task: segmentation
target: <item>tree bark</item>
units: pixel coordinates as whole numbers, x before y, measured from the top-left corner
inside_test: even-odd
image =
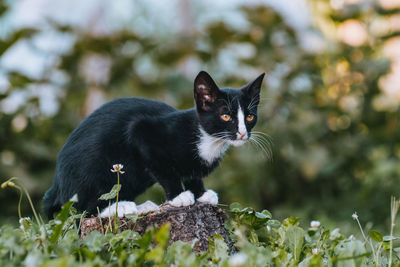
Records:
[[[206,251],[208,248],[208,238],[214,234],[222,235],[230,250],[233,251],[233,244],[229,237],[229,233],[224,226],[227,217],[221,208],[209,204],[205,204],[197,202],[194,205],[186,207],[173,207],[164,204],[160,207],[160,211],[155,211],[137,219],[135,222],[126,217],[120,218],[120,231],[129,230],[133,230],[143,235],[148,227],[159,227],[168,222],[171,224],[169,245],[178,240],[188,243],[192,243],[195,239],[197,240],[194,246],[194,251]],[[81,223],[81,238],[85,237],[89,232],[93,231],[106,232],[106,228],[109,227],[109,218],[101,218],[92,216],[93,217],[83,219]],[[114,222],[114,218],[111,218],[111,226]]]

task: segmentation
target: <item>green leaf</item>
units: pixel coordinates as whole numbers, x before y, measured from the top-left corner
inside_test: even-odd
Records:
[[[218,234],[214,234],[213,237],[209,237],[208,248],[209,253],[214,263],[217,263],[228,258],[228,247],[224,240],[222,236]]]
[[[267,222],[267,225],[274,228],[278,228],[281,224],[280,221],[276,220],[272,220],[274,219],[270,220]]]
[[[253,244],[258,245],[259,243],[259,241],[257,233],[256,234],[255,230],[251,229],[249,231],[249,241]]]
[[[38,30],[31,28],[24,28],[15,32],[4,41],[2,40],[0,40],[0,56],[2,56],[6,51],[8,49],[14,45],[19,40],[23,38],[27,39],[31,37],[36,33],[38,32]]]
[[[262,219],[266,219],[271,218],[269,217],[263,213],[257,212],[255,214],[256,217]]]
[[[325,240],[329,239],[331,232],[330,234],[330,230],[326,230],[322,232],[321,236],[321,240]]]
[[[10,72],[8,75],[9,82],[14,86],[17,87],[23,87],[27,85],[35,82],[36,81],[23,74],[16,72]]]
[[[0,15],[1,15],[8,10],[8,6],[2,1],[0,3]]]
[[[268,217],[270,220],[272,217],[271,211],[270,213],[268,210],[267,210],[263,210],[261,213]]]
[[[156,247],[152,249],[145,255],[145,259],[148,260],[150,260],[157,264],[160,264],[162,261],[165,253],[161,246],[156,246]]]
[[[108,235],[104,235],[97,231],[92,231],[84,238],[82,242],[87,248],[90,252],[98,253],[99,252],[107,248],[103,245],[110,239],[112,238],[109,238],[114,236],[112,234]]]
[[[302,267],[317,267],[324,266],[323,264],[323,260],[321,256],[319,255],[314,255],[306,258],[297,266]]]
[[[338,228],[333,229],[329,234],[329,238],[332,240],[335,240],[340,238],[343,236],[340,233],[340,229]]]
[[[235,202],[229,205],[231,206],[229,207],[231,212],[240,212],[242,209],[242,207],[240,203]]]
[[[168,245],[170,231],[170,223],[166,223],[159,229],[157,233],[156,233],[154,238],[156,242],[160,244],[161,246],[166,247],[167,243]]]
[[[154,230],[153,232],[151,229],[148,229],[142,237],[141,239],[137,240],[137,242],[141,248],[146,249],[149,247],[152,241],[153,234]]]
[[[303,247],[305,234],[303,229],[296,226],[291,226],[286,232],[287,243],[290,251],[291,251],[294,256],[295,261],[296,263],[299,261],[301,252]]]
[[[49,239],[51,243],[56,243],[60,237],[62,233],[63,227],[68,218],[71,209],[73,204],[75,203],[74,199],[72,199],[63,205],[60,212],[56,217],[54,221],[56,223],[54,227],[52,229],[53,231]]]
[[[287,218],[283,220],[282,224],[287,227],[293,226],[297,226],[300,219],[299,217],[289,217],[291,218]]]
[[[365,266],[361,263],[363,263],[365,257],[368,256],[364,243],[359,240],[347,240],[349,239],[341,241],[335,248],[334,251],[337,256],[338,257],[334,260],[337,261],[337,266],[341,267],[354,266]]]
[[[74,257],[71,255],[67,256],[65,256],[61,258],[53,259],[49,260],[39,266],[43,267],[60,267],[69,266],[73,266],[75,261]]]
[[[382,242],[383,240],[383,236],[378,232],[374,230],[372,230],[369,232],[369,236],[374,240],[378,242]]]
[[[179,240],[175,242],[170,246],[168,246],[168,249],[164,259],[165,259],[165,266],[191,266],[195,267],[200,266],[205,266],[209,265],[208,254],[204,253],[200,255],[193,253],[192,247],[188,244]]]
[[[110,200],[116,198],[117,194],[117,192],[119,192],[121,188],[121,185],[115,184],[109,193],[106,193],[100,196],[99,199],[100,200]]]

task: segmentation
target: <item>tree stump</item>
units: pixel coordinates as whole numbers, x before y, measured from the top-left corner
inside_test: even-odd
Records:
[[[193,205],[185,207],[174,207],[164,204],[161,206],[159,211],[155,211],[138,218],[135,222],[126,217],[120,217],[120,231],[133,230],[143,235],[148,227],[159,227],[168,222],[171,226],[169,244],[179,240],[187,243],[191,243],[196,239],[194,247],[194,251],[206,251],[208,248],[208,238],[214,234],[218,234],[222,236],[229,247],[230,251],[233,251],[233,244],[229,237],[228,232],[223,225],[227,218],[226,214],[219,207],[198,202]],[[94,231],[105,232],[109,224],[109,218],[101,218],[92,216],[91,218],[84,218],[81,223],[81,238],[85,237],[89,232]],[[115,218],[110,218],[112,225]]]

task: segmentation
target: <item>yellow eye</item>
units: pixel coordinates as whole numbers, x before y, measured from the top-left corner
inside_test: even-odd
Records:
[[[248,115],[247,115],[246,119],[249,123],[250,122],[254,120],[254,115],[250,114]]]
[[[227,114],[223,114],[222,116],[221,114],[221,119],[227,122],[228,121],[230,121],[231,117],[231,116]]]

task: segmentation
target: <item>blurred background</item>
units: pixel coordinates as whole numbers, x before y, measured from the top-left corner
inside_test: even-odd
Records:
[[[329,228],[341,227],[344,232],[355,226],[351,216],[356,210],[362,223],[370,227],[386,230],[389,225],[390,195],[400,196],[400,0],[354,0],[308,1],[302,0],[281,1],[265,0],[252,1],[126,0],[111,1],[103,0],[9,0],[0,2],[0,183],[13,176],[22,178],[38,208],[44,193],[52,184],[57,155],[71,131],[92,111],[110,99],[121,97],[141,96],[161,100],[182,110],[193,106],[193,79],[200,70],[208,70],[219,86],[238,88],[265,71],[267,76],[263,85],[257,130],[269,134],[273,140],[273,160],[266,158],[260,149],[251,145],[230,149],[219,168],[205,180],[206,186],[219,192],[221,204],[236,202],[259,209],[269,209],[277,219],[299,216],[305,226],[314,218]],[[12,189],[0,190],[0,223],[17,223],[18,194]],[[138,202],[149,198],[159,203],[165,200],[161,188],[155,185]],[[24,198],[23,216],[31,216]]]

